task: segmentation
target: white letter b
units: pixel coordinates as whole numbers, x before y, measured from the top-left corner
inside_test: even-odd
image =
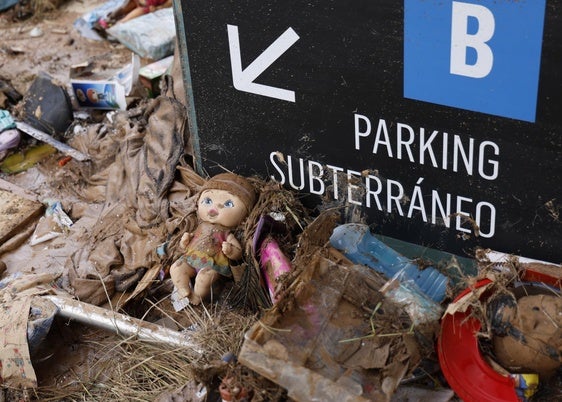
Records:
[[[492,38],[495,28],[495,21],[492,12],[487,8],[483,6],[474,4],[470,4],[454,1],[452,5],[451,53],[450,64],[450,73],[475,78],[482,78],[488,75],[492,69],[493,65],[493,54],[491,48],[485,43]],[[472,34],[468,34],[468,21],[469,17],[473,17],[477,19],[478,23],[478,29],[476,33]],[[467,64],[466,56],[468,47],[475,50],[477,55],[475,64]]]

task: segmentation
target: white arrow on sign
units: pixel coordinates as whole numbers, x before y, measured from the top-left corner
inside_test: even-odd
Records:
[[[270,66],[300,38],[293,29],[289,28],[280,36],[249,65],[242,71],[242,67],[238,27],[233,25],[227,25],[230,54],[233,82],[234,87],[238,90],[292,102],[295,102],[295,95],[294,91],[279,88],[255,83],[254,80]]]

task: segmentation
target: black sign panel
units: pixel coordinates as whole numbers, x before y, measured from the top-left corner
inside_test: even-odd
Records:
[[[201,166],[212,175],[224,167],[241,174],[267,176],[303,193],[361,207],[373,228],[380,234],[466,256],[475,245],[557,263],[562,262],[561,188],[562,162],[562,14],[552,1],[443,0],[315,1],[212,1],[188,0],[175,3],[185,77],[192,106],[192,129],[198,140]]]

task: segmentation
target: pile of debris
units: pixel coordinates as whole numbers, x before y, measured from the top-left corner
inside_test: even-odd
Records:
[[[257,194],[245,219],[231,231],[243,249],[241,256],[231,263],[232,278],[221,280],[202,304],[175,299],[170,267],[185,255],[184,234],[194,232],[202,218],[197,213],[201,194],[212,179],[196,172],[179,57],[168,55],[145,71],[143,96],[139,96],[139,52],[125,65],[114,64],[99,56],[73,66],[69,82],[64,85],[47,74],[38,74],[24,97],[7,81],[1,81],[0,184],[0,294],[3,348],[0,352],[0,379],[5,400],[194,400],[308,401],[497,400],[551,400],[560,396],[561,337],[561,267],[529,263],[512,256],[500,262],[487,249],[473,257],[475,273],[468,275],[454,255],[440,261],[422,261],[422,255],[403,255],[372,234],[367,224],[345,221],[344,207],[310,210],[300,202],[299,195],[259,176],[245,178]],[[106,9],[115,9],[114,1]]]

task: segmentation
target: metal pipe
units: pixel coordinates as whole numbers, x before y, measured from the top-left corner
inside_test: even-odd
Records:
[[[136,335],[138,339],[150,342],[161,343],[174,346],[190,348],[194,353],[202,354],[203,352],[199,345],[193,342],[188,334],[183,333],[126,315],[72,299],[53,295],[47,295],[46,298],[57,306],[58,310],[57,314],[62,317],[74,320],[88,325],[92,325],[127,337]]]
[[[86,155],[79,151],[55,139],[48,134],[36,129],[28,124],[23,122],[16,122],[16,127],[20,130],[33,137],[52,146],[58,150],[66,154],[79,161],[83,161],[90,160],[90,156]]]

